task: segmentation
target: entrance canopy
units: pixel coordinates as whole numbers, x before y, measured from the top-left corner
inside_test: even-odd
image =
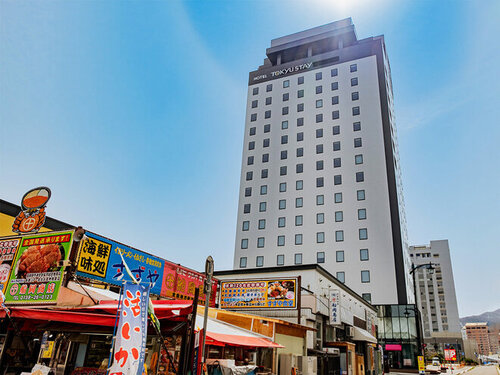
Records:
[[[353,327],[354,329],[353,341],[363,341],[370,342],[375,344],[377,343],[377,339],[367,331],[363,329],[357,327]]]

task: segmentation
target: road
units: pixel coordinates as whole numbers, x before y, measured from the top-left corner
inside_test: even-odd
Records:
[[[499,371],[497,366],[477,366],[465,374],[470,375],[500,375],[500,371]]]

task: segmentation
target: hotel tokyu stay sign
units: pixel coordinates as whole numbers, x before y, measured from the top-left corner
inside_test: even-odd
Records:
[[[270,77],[275,78],[292,73],[295,73],[300,71],[309,69],[313,66],[313,62],[309,62],[307,63],[300,64],[293,66],[273,71],[268,74],[262,74],[254,77],[252,81],[258,81],[264,79],[266,79]]]

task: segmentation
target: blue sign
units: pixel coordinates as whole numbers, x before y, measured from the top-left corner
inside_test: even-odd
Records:
[[[122,285],[124,281],[132,282],[126,271],[120,253],[134,276],[141,284],[151,283],[151,293],[159,295],[161,293],[164,265],[164,260],[141,251],[116,242],[90,232],[86,232],[84,238],[81,242],[79,252],[79,257],[77,269],[77,275],[84,277],[93,279],[116,285]],[[96,263],[100,265],[98,268],[95,267]]]

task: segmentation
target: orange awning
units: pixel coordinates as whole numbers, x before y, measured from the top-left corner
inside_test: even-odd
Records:
[[[258,337],[243,336],[219,333],[215,333],[208,331],[207,334],[207,344],[223,346],[226,345],[252,347],[282,348],[285,347],[270,340],[264,338]]]

